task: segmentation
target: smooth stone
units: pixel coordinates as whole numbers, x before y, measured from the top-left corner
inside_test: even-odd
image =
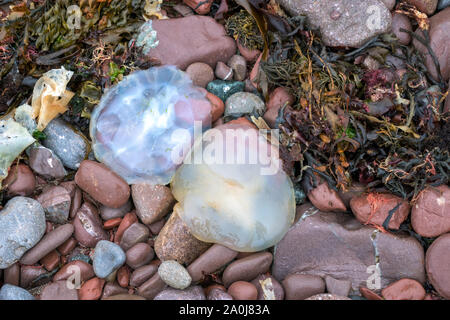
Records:
[[[223,62],[219,61],[216,66],[215,71],[215,75],[218,79],[225,80],[229,80],[233,79],[233,74],[234,72],[232,68],[231,68]]]
[[[227,292],[232,296],[234,300],[256,300],[258,295],[258,292],[256,286],[249,282],[243,281],[239,281],[235,282],[229,287]]]
[[[408,33],[401,31],[400,28],[407,30],[412,32],[412,26],[410,21],[408,17],[405,15],[397,13],[392,14],[392,30],[393,32],[399,40],[399,43],[403,45],[407,45],[410,43],[411,39],[411,35]]]
[[[348,296],[350,292],[352,283],[348,280],[340,280],[326,275],[325,280],[327,291],[328,293],[337,295],[342,296]]]
[[[402,279],[398,281],[391,284],[387,287],[382,290],[382,296],[387,300],[424,300],[426,292],[422,285],[418,281],[411,279]]]
[[[29,163],[32,170],[43,177],[47,179],[61,179],[65,177],[67,173],[62,162],[52,150],[43,146],[32,146],[29,150]]]
[[[426,255],[426,270],[428,279],[433,286],[440,295],[446,299],[450,299],[450,274],[449,270],[450,262],[450,233],[442,235],[434,241],[428,249]]]
[[[54,223],[61,224],[66,223],[68,219],[71,206],[71,198],[70,194],[66,188],[59,186],[51,186],[43,190],[43,192],[35,199],[40,202],[46,214],[46,219]]]
[[[265,105],[263,101],[256,95],[252,93],[244,92],[237,92],[226,99],[225,106],[225,111],[224,116],[240,117],[246,115],[253,115],[262,116],[265,111]]]
[[[439,0],[437,7],[438,10],[441,10],[447,8],[449,5],[450,7],[450,0]]]
[[[22,258],[25,253],[36,245],[44,235],[46,228],[45,213],[40,203],[33,199],[19,196],[13,198],[7,202],[4,208],[0,212],[0,269],[4,269],[9,267]]]
[[[221,99],[224,102],[232,95],[239,92],[243,92],[245,87],[245,83],[240,81],[229,81],[220,80],[216,80],[209,82],[205,89]]]
[[[193,84],[199,87],[205,88],[208,83],[214,80],[214,70],[208,64],[200,62],[197,62],[190,64],[187,68],[185,72],[189,75],[193,82]]]
[[[158,269],[158,273],[161,279],[168,285],[173,288],[182,290],[190,286],[192,279],[188,272],[182,265],[177,262],[173,260],[169,260],[167,261],[163,261],[160,265]]]
[[[16,263],[4,270],[4,276],[3,280],[5,284],[11,284],[9,285],[19,286],[20,281],[20,268],[21,270],[19,263]],[[1,279],[1,275],[0,273],[0,277]]]
[[[330,212],[328,211],[337,212],[344,212],[347,210],[345,205],[339,196],[338,192],[334,189],[330,188],[327,182],[323,182],[313,189],[307,194],[308,198],[315,207],[324,212]]]
[[[393,10],[394,6],[395,8],[396,0],[381,0],[384,4],[389,10]]]
[[[157,294],[153,300],[206,300],[206,297],[202,287],[200,286],[192,286],[182,290],[171,288],[164,289],[164,290]]]
[[[118,208],[111,208],[102,205],[99,209],[99,212],[102,219],[106,221],[107,220],[118,218],[121,218],[125,216],[125,214],[131,211],[132,205],[131,201],[127,201],[124,205]]]
[[[258,300],[284,300],[285,294],[283,286],[271,275],[261,274],[250,282],[256,286],[258,293]]]
[[[78,291],[74,288],[68,288],[66,280],[60,280],[62,281],[57,281],[50,284],[44,287],[40,295],[40,300],[78,300]]]
[[[131,186],[133,202],[136,208],[136,214],[143,223],[148,225],[161,219],[171,211],[175,202],[175,200],[171,192],[170,188],[162,185],[139,184],[135,184]]]
[[[120,247],[125,251],[126,251],[136,244],[138,243],[145,242],[149,239],[150,233],[149,229],[144,225],[138,222],[134,223],[125,230],[123,234],[122,238],[120,242]]]
[[[433,14],[436,10],[438,4],[438,0],[406,0],[406,2],[415,6],[421,11],[425,13],[429,16]]]
[[[78,242],[85,246],[93,248],[101,240],[107,240],[109,237],[107,232],[103,228],[102,222],[100,218],[94,205],[89,202],[85,202],[80,208],[77,213],[73,221],[73,225],[75,230],[75,237]]]
[[[130,285],[136,287],[138,287],[148,280],[157,273],[158,269],[158,265],[156,263],[152,263],[138,268],[133,272],[132,273],[130,279]]]
[[[6,191],[6,197],[23,196],[30,196],[33,192],[35,188],[36,184],[36,179],[29,166],[22,164],[11,166],[8,175],[2,182],[2,186]]]
[[[196,15],[186,17],[169,19],[152,20],[152,30],[156,32],[158,43],[156,47],[152,48],[146,53],[146,57],[150,60],[160,62],[161,65],[174,65],[184,71],[191,64],[195,62],[201,62],[209,64],[213,69],[218,61],[227,62],[236,50],[236,45],[234,40],[226,34],[225,28],[220,24],[216,22],[213,18]]]
[[[117,282],[109,282],[111,283],[106,283],[103,289],[102,300],[104,300],[109,297],[117,295],[128,294],[128,292],[127,288],[124,288],[120,286]]]
[[[66,264],[54,275],[53,280],[54,281],[66,280],[70,277],[74,275],[79,276],[80,281],[84,282],[94,277],[95,275],[92,265],[81,260],[76,260]]]
[[[101,240],[96,244],[93,260],[93,266],[95,274],[100,278],[105,278],[122,266],[125,262],[126,256],[124,252],[118,245],[106,240]]]
[[[282,282],[283,287],[285,290],[285,294],[286,300],[303,300],[314,295],[324,293],[325,291],[325,281],[321,277],[312,275],[292,274],[286,277]]]
[[[218,288],[213,288],[208,292],[207,296],[207,300],[233,300],[233,297],[223,290]]]
[[[126,264],[132,268],[136,269],[150,262],[154,257],[154,252],[150,245],[146,243],[137,243],[126,251]]]
[[[228,287],[232,283],[240,280],[245,281],[250,281],[254,279],[259,275],[269,271],[273,256],[270,252],[259,252],[261,253],[256,253],[235,261],[228,265],[224,271],[222,276],[222,280],[225,287]]]
[[[358,1],[350,0],[330,0],[326,1],[306,0],[278,0],[277,2],[289,12],[293,15],[307,15],[310,26],[314,29],[319,29],[321,33],[321,39],[325,45],[333,47],[359,47],[375,36],[389,31],[391,27],[391,15],[389,10],[381,1],[375,0]]]
[[[42,142],[44,146],[52,150],[61,160],[65,167],[75,170],[79,167],[81,162],[88,156],[88,148],[87,139],[78,132],[73,129],[70,125],[61,119],[57,118],[49,123],[43,132],[45,133],[46,137]]]
[[[42,267],[31,266],[27,266],[23,265],[25,266],[21,266],[20,283],[20,287],[27,289],[33,287],[40,285],[42,285],[50,281],[52,279],[49,277],[44,278],[47,273],[46,270]]]
[[[46,234],[39,242],[39,243],[27,252],[20,260],[21,263],[27,265],[32,265],[36,263],[71,237],[74,231],[73,224],[68,223],[60,226]]]
[[[162,280],[157,272],[154,275],[137,288],[137,293],[141,296],[145,297],[147,299],[151,300],[155,298],[159,293],[167,287],[167,284]],[[175,290],[177,289],[173,289],[171,290]]]
[[[83,284],[79,290],[78,289],[79,300],[99,300],[102,294],[103,287],[105,283],[105,280],[97,278],[93,278],[83,283]]]
[[[336,279],[344,279],[352,282],[352,289],[351,294],[360,295],[359,288],[366,285],[369,277],[374,274],[369,267],[373,268],[377,258],[379,262],[378,266],[381,274],[380,289],[402,278],[412,278],[423,284],[425,280],[424,263],[424,250],[422,246],[415,238],[401,233],[395,234],[381,232],[369,226],[363,225],[349,214],[343,213],[327,213],[321,212],[310,204],[305,204],[297,207],[297,216],[293,225],[285,236],[275,247],[272,274],[277,280],[281,281],[289,274],[297,273],[321,276],[323,278],[328,275]]]
[[[277,87],[271,92],[269,96],[269,100],[266,105],[267,109],[263,117],[264,119],[271,128],[275,129],[277,128],[276,121],[278,117],[281,108],[286,105],[292,105],[295,101],[295,97],[291,94],[287,88],[283,87]]]
[[[247,73],[247,62],[245,58],[243,56],[239,55],[233,55],[228,62],[227,65],[232,68],[234,76],[234,80],[239,81],[244,81],[246,77]]]
[[[1,287],[0,292],[0,300],[35,300],[34,296],[32,295],[26,290],[17,286],[12,285],[8,284],[5,284]]]

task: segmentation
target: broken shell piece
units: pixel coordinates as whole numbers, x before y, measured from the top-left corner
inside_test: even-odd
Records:
[[[74,95],[75,94],[72,92],[65,89],[74,72],[65,70],[63,66],[61,69],[54,69],[47,72],[37,81],[33,91],[32,104],[33,111],[32,115],[33,119],[38,118],[37,130],[43,131],[49,122],[61,114],[68,110],[67,105]]]
[[[26,129],[22,125],[11,119],[4,121],[0,121],[0,183],[8,174],[8,170],[13,161],[30,145],[35,141],[35,140]]]

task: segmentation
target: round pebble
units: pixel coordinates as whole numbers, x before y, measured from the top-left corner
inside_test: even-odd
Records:
[[[12,285],[8,284],[5,284],[1,287],[0,292],[0,300],[35,300],[34,296],[32,295],[26,290],[17,286]]]
[[[228,289],[228,293],[232,296],[234,300],[256,300],[258,295],[258,292],[256,286],[249,282],[243,281],[237,281],[232,284]]]
[[[158,273],[161,278],[165,283],[173,288],[182,290],[188,287],[192,283],[192,279],[188,272],[182,265],[177,262],[173,260],[170,260],[162,262],[158,269]]]
[[[93,263],[94,273],[100,278],[106,278],[112,273],[122,266],[125,262],[126,258],[124,251],[116,244],[112,242],[104,240],[100,240],[96,245],[93,259]]]
[[[204,88],[205,88],[208,83],[214,80],[214,72],[213,70],[208,64],[200,62],[190,64],[186,70],[186,73],[189,75],[192,80],[194,85]]]

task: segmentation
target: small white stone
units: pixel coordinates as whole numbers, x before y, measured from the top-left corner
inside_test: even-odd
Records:
[[[173,260],[169,260],[161,263],[158,269],[158,273],[162,280],[168,285],[173,288],[182,290],[188,287],[191,283],[192,279],[188,272],[182,265],[177,262]]]

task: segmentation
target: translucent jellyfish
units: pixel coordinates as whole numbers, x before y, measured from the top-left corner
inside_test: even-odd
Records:
[[[91,114],[90,133],[93,143],[92,147],[96,158],[122,177],[130,184],[138,183],[165,184],[169,183],[177,167],[181,164],[183,157],[192,145],[194,133],[194,122],[200,123],[203,130],[207,130],[211,125],[211,106],[205,95],[194,86],[188,75],[173,66],[163,66],[135,72],[128,76],[104,94],[99,104]]]
[[[295,198],[292,182],[283,170],[274,145],[269,143],[256,129],[239,124],[227,124],[207,131],[202,138],[196,140],[183,165],[178,168],[171,185],[174,197],[180,202],[175,205],[174,210],[186,224],[194,236],[205,242],[218,243],[241,252],[256,252],[272,246],[279,242],[292,224],[295,216]]]

